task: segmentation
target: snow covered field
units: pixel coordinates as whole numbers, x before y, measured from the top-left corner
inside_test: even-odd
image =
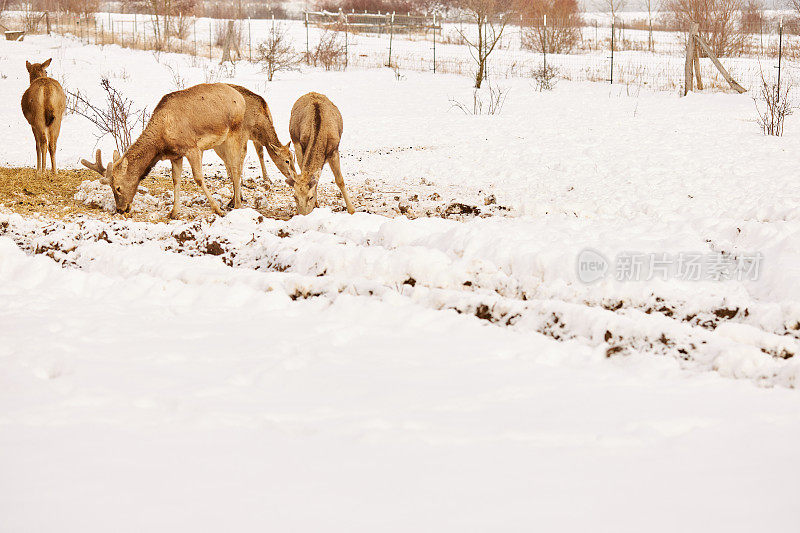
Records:
[[[705,94],[683,98],[604,85],[561,82],[553,92],[537,93],[526,80],[508,80],[508,101],[499,116],[468,116],[452,108],[450,101],[472,99],[469,78],[408,72],[399,82],[391,70],[289,73],[269,85],[254,67],[240,62],[234,72],[184,56],[78,45],[74,41],[36,36],[19,43],[0,42],[2,166],[32,166],[33,140],[17,101],[28,82],[23,61],[54,58],[50,73],[71,89],[97,95],[103,74],[140,106],[150,106],[174,87],[176,70],[188,85],[212,79],[240,83],[265,95],[284,143],[291,104],[308,90],[326,93],[345,117],[341,162],[347,186],[364,192],[356,215],[338,212],[342,201],[331,194],[311,216],[276,221],[249,207],[217,219],[206,213],[171,223],[126,220],[103,212],[60,220],[21,216],[0,205],[0,532],[81,531],[529,531],[533,529],[635,531],[795,531],[800,521],[794,488],[798,474],[800,347],[800,188],[796,176],[800,118],[791,116],[783,139],[760,135],[749,95]],[[757,257],[759,269],[739,279],[679,279],[676,270],[623,282],[622,259],[675,259],[685,253],[738,266]],[[96,148],[93,131],[85,118],[66,116],[58,149],[61,166],[75,167]],[[589,284],[579,280],[579,259],[606,260],[606,276]],[[169,203],[133,205],[161,221]],[[260,172],[251,152],[245,175],[258,180]],[[221,161],[207,153],[208,175],[220,171]],[[270,164],[270,188],[286,189]],[[105,138],[96,145],[109,155],[113,143]],[[211,181],[224,200],[226,181]]]

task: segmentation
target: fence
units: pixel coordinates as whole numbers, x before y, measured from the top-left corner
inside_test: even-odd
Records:
[[[532,76],[546,65],[555,69],[558,77],[569,80],[628,84],[678,92],[683,90],[687,33],[673,28],[661,27],[652,30],[649,26],[618,21],[606,26],[595,22],[579,25],[548,24],[547,19],[519,19],[505,25],[495,51],[489,56],[486,74],[489,80]],[[477,67],[465,41],[475,35],[478,28],[467,19],[442,21],[435,17],[415,17],[407,15],[309,12],[303,21],[251,19],[236,21],[236,59],[253,60],[253,51],[277,23],[285,27],[296,50],[311,55],[323,39],[336,39],[343,49],[344,59],[331,68],[380,68],[390,66],[399,69],[474,76]],[[226,20],[176,17],[167,25],[168,31],[158,30],[160,22],[150,16],[106,13],[85,17],[57,14],[49,15],[51,31],[71,35],[87,43],[177,52],[222,59],[221,36],[228,24]],[[793,77],[796,59],[800,58],[800,37],[784,28],[781,40],[777,26],[762,24],[737,33],[732,50],[716,51],[734,79],[748,89],[760,84],[761,76],[776,77],[779,49],[783,55],[784,79]],[[727,89],[728,85],[706,57],[700,56],[700,67],[707,88]]]

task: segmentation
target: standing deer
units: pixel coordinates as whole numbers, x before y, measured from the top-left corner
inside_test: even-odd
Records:
[[[49,150],[52,172],[56,173],[56,162],[55,157],[57,141],[66,104],[66,98],[64,90],[57,80],[47,77],[46,68],[50,65],[52,58],[42,63],[31,63],[26,60],[26,65],[30,78],[30,86],[24,93],[21,100],[22,112],[32,129],[36,144],[37,160],[37,173],[46,171],[46,155]]]
[[[264,98],[240,85],[228,84],[241,93],[245,100],[246,110],[244,127],[247,131],[249,138],[252,142],[258,156],[262,172],[262,179],[266,180],[267,176],[263,153],[265,148],[270,157],[280,172],[287,178],[295,179],[296,175],[294,160],[294,156],[290,148],[290,142],[285,146],[281,144],[275,131],[274,124],[269,108]]]
[[[246,104],[243,96],[229,85],[221,83],[209,84],[201,84],[165,95],[158,103],[143,132],[121,157],[116,150],[112,161],[107,168],[102,165],[101,152],[97,150],[95,164],[83,159],[81,164],[103,175],[100,182],[111,185],[118,213],[128,213],[140,182],[158,161],[167,159],[171,160],[174,191],[174,203],[170,218],[178,218],[180,205],[180,182],[184,156],[189,161],[194,179],[201,188],[214,212],[221,216],[223,212],[205,185],[202,168],[202,152],[213,148],[223,161],[234,188],[234,207],[239,208],[241,204],[241,180],[242,168],[248,137],[244,127]]]
[[[287,178],[286,182],[293,188],[298,210],[301,215],[309,214],[318,204],[317,187],[323,166],[327,162],[332,170],[336,182],[342,193],[349,214],[354,213],[354,208],[345,187],[340,167],[340,159],[338,149],[343,128],[343,119],[337,107],[324,95],[312,92],[300,97],[292,108],[290,120],[290,134],[300,166],[301,172],[297,178]]]

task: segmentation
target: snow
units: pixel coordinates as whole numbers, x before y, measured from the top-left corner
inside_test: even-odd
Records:
[[[257,68],[241,61],[234,70],[212,74],[264,93],[285,143],[289,110],[296,97],[312,89],[328,94],[343,113],[342,167],[348,187],[375,191],[353,216],[333,210],[342,200],[330,198],[309,216],[275,221],[250,208],[161,224],[83,215],[60,220],[19,215],[0,207],[0,531],[163,531],[190,530],[503,531],[612,529],[617,531],[736,530],[794,531],[800,521],[794,491],[797,475],[799,343],[800,188],[794,176],[800,122],[790,117],[783,139],[760,135],[749,95],[701,94],[685,98],[626,87],[560,82],[553,92],[538,93],[524,80],[502,81],[511,91],[499,116],[467,116],[451,108],[449,99],[472,99],[468,78],[407,72],[400,82],[389,69],[287,73],[268,85]],[[72,88],[96,95],[104,73],[139,106],[151,106],[174,85],[169,63],[191,84],[204,81],[213,67],[203,60],[33,36],[20,43],[0,42],[2,94],[19,95],[28,83],[23,60],[54,58],[51,73]],[[612,275],[589,285],[579,281],[575,261],[587,247],[611,259],[624,252],[764,255],[757,279],[617,281]],[[31,166],[34,145],[15,96],[0,101],[4,143],[0,165]],[[97,142],[87,121],[69,114],[59,142],[59,160],[69,168],[92,154]],[[75,193],[99,210],[110,208],[108,190],[87,181]],[[164,200],[142,192],[133,207],[139,212],[167,210]],[[478,210],[479,215],[447,215],[454,201]],[[220,171],[221,162],[209,151],[206,174]],[[245,176],[260,175],[251,152]],[[103,138],[97,144],[108,158],[113,143]]]

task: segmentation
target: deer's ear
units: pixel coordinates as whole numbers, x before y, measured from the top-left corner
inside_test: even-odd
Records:
[[[52,58],[47,59],[42,65],[43,68],[47,68],[50,64],[52,60]]]
[[[26,68],[30,73],[32,66],[32,64],[28,61],[26,61]]]
[[[125,174],[127,170],[128,165],[128,161],[127,158],[123,158],[120,164],[120,172],[121,174]]]
[[[100,178],[100,183],[104,185],[110,185],[110,180],[108,177],[104,176]]]
[[[116,150],[114,150],[113,154],[112,161],[116,163],[120,158],[120,155],[118,151]]]

